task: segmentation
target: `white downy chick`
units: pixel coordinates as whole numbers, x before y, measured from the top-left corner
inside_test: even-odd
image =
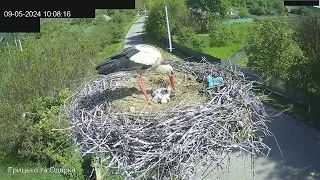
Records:
[[[155,95],[152,100],[152,101],[157,102],[159,102],[160,101],[162,97],[161,94],[155,94]]]

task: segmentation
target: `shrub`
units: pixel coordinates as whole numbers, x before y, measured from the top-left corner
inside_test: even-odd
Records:
[[[18,149],[18,153],[35,161],[47,164],[48,167],[59,167],[67,169],[75,169],[75,174],[68,174],[69,178],[74,179],[83,179],[82,170],[82,156],[77,152],[73,142],[65,132],[54,130],[54,128],[58,129],[68,127],[68,122],[64,119],[59,119],[60,108],[64,103],[64,102],[69,95],[68,89],[64,89],[57,97],[51,97],[39,98],[26,105],[26,109],[28,113],[25,118],[24,131],[20,137],[20,146]]]
[[[198,38],[195,36],[194,35],[191,39],[191,44],[192,48],[198,51],[202,51],[207,45],[206,46],[206,41],[202,38]]]
[[[214,21],[212,24],[210,34],[209,32],[210,44],[212,46],[222,46],[224,45],[232,39],[232,36],[231,25],[227,23],[223,23],[220,21]]]
[[[182,27],[177,34],[177,38],[180,43],[187,46],[191,45],[191,41],[195,34],[195,30],[191,28],[186,27]]]
[[[146,29],[147,33],[148,33],[155,36],[162,37],[166,36],[167,32],[166,22],[165,11],[164,7],[166,4],[168,8],[168,12],[170,20],[170,30],[172,35],[173,35],[177,34],[182,27],[186,26],[189,22],[189,10],[186,6],[183,0],[179,0],[173,1],[166,0],[164,1],[156,1],[152,4],[148,14],[148,17],[146,21]]]
[[[239,11],[238,15],[243,18],[247,18],[252,16],[249,12],[247,8],[240,8]]]

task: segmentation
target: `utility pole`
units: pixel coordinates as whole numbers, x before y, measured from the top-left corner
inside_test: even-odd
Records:
[[[144,5],[144,14],[146,17],[147,14],[146,5]]]
[[[168,37],[169,41],[169,49],[171,53],[172,51],[171,36],[170,32],[169,21],[168,14],[167,5],[165,5],[166,20],[167,24]]]

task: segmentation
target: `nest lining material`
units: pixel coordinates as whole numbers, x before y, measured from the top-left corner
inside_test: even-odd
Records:
[[[208,96],[202,91],[205,89],[204,84],[196,82],[196,78],[193,75],[181,72],[175,72],[175,91],[171,91],[170,96],[170,101],[164,104],[158,103],[160,99],[152,99],[154,90],[158,89],[163,82],[170,84],[168,76],[162,75],[155,73],[149,73],[143,75],[143,79],[145,86],[147,92],[150,99],[153,100],[153,104],[150,106],[146,104],[146,100],[143,94],[137,84],[138,77],[132,76],[129,81],[123,83],[122,87],[118,87],[113,90],[109,93],[110,100],[109,103],[112,112],[119,113],[128,113],[126,112],[134,113],[137,115],[141,114],[144,115],[149,115],[162,113],[170,111],[177,107],[186,107],[195,106],[203,104],[208,101]]]
[[[110,104],[112,92],[124,87],[133,78],[137,79],[136,75],[126,72],[121,72],[99,77],[92,82],[88,82],[78,94],[71,98],[70,107],[65,109],[70,119],[72,136],[85,155],[93,154],[100,163],[107,161],[108,165],[105,170],[115,169],[120,171],[126,179],[143,179],[149,171],[154,171],[161,180],[175,176],[185,179],[193,179],[197,167],[205,167],[215,162],[220,162],[225,158],[224,153],[230,152],[235,148],[249,153],[266,155],[264,150],[270,151],[270,148],[261,141],[255,138],[256,134],[271,135],[266,126],[267,116],[261,102],[252,92],[253,83],[246,80],[241,72],[235,69],[224,69],[216,65],[203,61],[199,63],[189,62],[178,63],[180,62],[165,61],[174,67],[175,71],[192,75],[200,82],[209,75],[223,77],[225,85],[219,92],[212,92],[213,96],[203,104],[188,106],[181,106],[177,105],[169,110],[153,114],[133,113],[129,111],[120,113],[113,111]]]

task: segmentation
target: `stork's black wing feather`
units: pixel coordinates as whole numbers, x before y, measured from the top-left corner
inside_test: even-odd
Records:
[[[113,60],[119,59],[125,56],[129,59],[134,55],[140,51],[133,46],[126,48],[121,52],[120,53],[113,56],[105,60],[100,64],[96,66],[96,70],[99,70],[101,66],[107,65],[108,64],[113,63],[112,59]]]

